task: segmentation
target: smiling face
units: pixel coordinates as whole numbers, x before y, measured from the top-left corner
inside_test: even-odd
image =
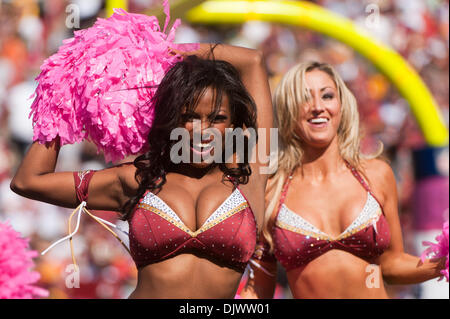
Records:
[[[307,101],[300,106],[298,120],[298,125],[295,131],[301,138],[305,144],[314,147],[326,147],[336,140],[337,142],[337,134],[341,119],[341,104],[339,98],[339,94],[335,83],[328,73],[316,69],[305,73],[306,86],[310,97]]]
[[[191,110],[185,110],[182,115],[182,120],[181,127],[185,128],[190,134],[191,165],[201,168],[211,165],[203,161],[200,163],[193,163],[193,154],[204,156],[208,154],[214,157],[214,143],[212,143],[215,137],[214,135],[205,134],[205,131],[209,129],[215,129],[220,135],[222,139],[222,149],[224,149],[225,141],[225,129],[232,127],[231,115],[231,111],[229,103],[229,99],[226,93],[222,94],[221,98],[215,95],[215,90],[209,87],[203,93],[199,98],[196,107]],[[198,143],[194,143],[194,131],[199,134]],[[194,125],[195,119],[199,122],[198,126]]]

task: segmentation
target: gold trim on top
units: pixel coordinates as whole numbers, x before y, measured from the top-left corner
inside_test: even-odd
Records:
[[[143,203],[139,203],[138,207],[152,212],[156,214],[169,222],[173,225],[185,232],[194,238],[199,234],[213,227],[218,224],[224,220],[241,211],[249,206],[247,202],[240,203],[241,204],[225,213],[206,224],[203,224],[198,230],[194,231],[190,229],[181,221],[174,220],[170,215],[161,210],[150,205]]]
[[[345,230],[342,234],[335,238],[323,232],[322,231],[323,235],[313,231],[309,231],[290,225],[278,220],[276,221],[275,225],[282,229],[285,229],[296,233],[315,238],[319,240],[339,241],[353,235],[379,219],[382,213],[381,208],[377,208],[376,216],[372,217],[367,221],[359,226],[355,230],[350,231]]]
[[[223,221],[227,219],[237,213],[245,209],[249,206],[247,202],[243,202],[236,207],[230,210],[226,213],[216,218],[207,224],[203,225],[199,230],[203,230],[201,231],[203,232],[213,227]]]
[[[307,236],[313,237],[313,238],[325,240],[330,239],[330,236],[325,236],[318,233],[317,232],[309,231],[293,226],[292,226],[281,221],[277,220],[275,225],[279,227],[280,228],[284,229],[300,234]]]
[[[379,217],[382,215],[382,211],[381,208],[378,208],[374,217],[372,217],[367,221],[359,226],[357,228],[350,232],[346,231],[337,238],[336,240],[339,240],[344,239],[355,234],[356,233],[365,228],[370,224],[371,224],[375,221],[378,221]]]

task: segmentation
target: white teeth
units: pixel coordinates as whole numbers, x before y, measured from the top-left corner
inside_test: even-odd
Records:
[[[324,123],[328,122],[328,119],[324,118],[314,118],[316,119],[311,119],[310,122],[314,124],[317,124]]]
[[[212,144],[208,143],[201,143],[194,145],[199,148],[205,148],[210,146]]]

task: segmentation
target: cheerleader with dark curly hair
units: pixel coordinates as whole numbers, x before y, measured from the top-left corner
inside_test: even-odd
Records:
[[[55,172],[60,145],[58,137],[45,145],[36,142],[32,144],[11,183],[11,189],[22,196],[73,209],[85,201],[88,209],[118,211],[129,224],[130,251],[138,269],[137,287],[129,298],[233,298],[245,268],[254,250],[264,216],[264,193],[267,177],[259,171],[266,164],[250,160],[251,152],[257,154],[264,138],[260,137],[253,146],[244,150],[242,160],[236,147],[225,138],[227,129],[244,129],[268,128],[272,126],[272,110],[269,86],[261,52],[254,50],[224,45],[200,45],[199,49],[176,64],[167,72],[154,97],[154,119],[148,138],[149,151],[135,159],[134,163],[126,163],[99,171],[73,172]],[[189,161],[173,161],[177,144],[188,151]],[[184,139],[173,139],[171,135],[177,128],[185,131]],[[213,138],[203,134],[208,128],[220,133]],[[214,152],[231,154],[230,158],[215,156]],[[213,161],[203,159],[207,153],[214,157]],[[227,147],[231,147],[232,153],[226,153]],[[193,161],[197,156],[201,161]]]

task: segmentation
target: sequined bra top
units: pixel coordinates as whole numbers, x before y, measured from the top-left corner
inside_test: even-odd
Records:
[[[243,272],[255,249],[257,237],[257,226],[255,218],[247,200],[236,184],[236,188],[231,194],[210,216],[198,230],[189,229],[174,211],[158,196],[148,191],[139,202],[129,221],[129,235],[131,255],[138,268],[154,263],[159,262],[183,253],[192,253],[202,255],[223,265]]]
[[[174,211],[159,197],[148,190],[136,206],[131,217],[128,221],[129,227],[128,233],[119,226],[92,214],[86,208],[88,197],[88,189],[90,181],[96,171],[89,171],[73,172],[76,196],[80,204],[71,214],[69,220],[69,234],[55,242],[41,254],[44,254],[60,243],[66,240],[70,241],[73,264],[76,265],[72,242],[72,238],[77,232],[79,228],[82,214],[87,214],[116,237],[130,254],[138,268],[165,260],[183,253],[195,254],[207,258],[220,265],[243,272],[255,250],[258,230],[256,220],[248,201],[233,178],[228,177],[235,187],[233,191],[210,216],[199,229],[194,231],[188,228]],[[129,247],[125,243],[110,227],[119,231],[129,237]],[[72,217],[78,212],[77,224],[73,232],[71,225]]]
[[[336,238],[333,237],[323,232],[306,220],[288,208],[284,203],[289,184],[292,177],[288,178],[282,192],[278,211],[272,231],[274,244],[274,254],[277,260],[288,270],[304,266],[316,258],[333,249],[341,249],[370,262],[382,254],[389,245],[390,241],[390,235],[389,226],[380,205],[373,195],[369,187],[360,175],[357,170],[349,166],[353,174],[358,180],[367,192],[367,199],[363,209],[353,222]]]

